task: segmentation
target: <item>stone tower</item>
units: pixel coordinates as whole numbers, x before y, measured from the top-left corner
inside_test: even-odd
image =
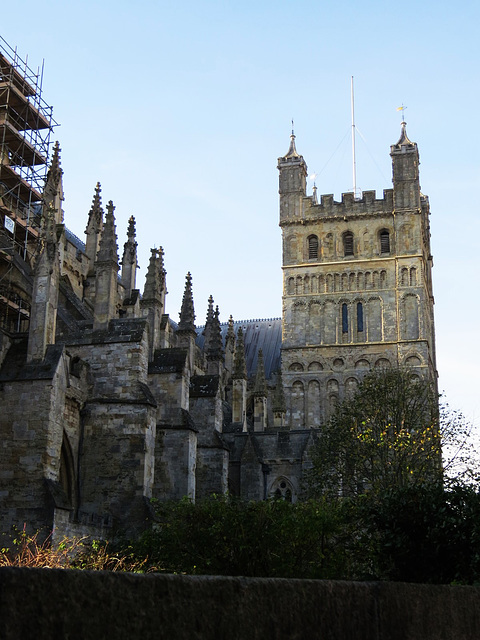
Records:
[[[377,200],[375,191],[365,191],[358,200],[353,193],[344,193],[339,203],[330,195],[323,195],[317,203],[316,188],[312,196],[306,196],[307,166],[302,156],[297,153],[293,132],[288,153],[278,159],[280,206],[280,222],[283,240],[283,271],[282,370],[287,406],[287,423],[291,429],[318,427],[326,420],[337,402],[352,393],[361,377],[371,368],[404,365],[412,366],[435,381],[436,375],[428,198],[421,193],[419,181],[419,157],[417,145],[409,140],[403,121],[400,138],[391,148],[393,171],[393,189],[384,190],[383,198]]]

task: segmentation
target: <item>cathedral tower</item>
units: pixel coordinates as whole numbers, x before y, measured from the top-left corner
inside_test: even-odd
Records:
[[[418,173],[419,159],[417,145],[408,139],[406,126],[403,122],[400,139],[391,148],[393,171],[393,189],[384,190],[383,198],[377,199],[374,191],[365,191],[358,200],[353,193],[344,193],[339,203],[330,195],[323,195],[317,203],[316,189],[312,197],[306,194],[307,167],[302,156],[297,153],[293,133],[288,153],[277,161],[280,175],[280,223],[283,239],[283,267],[282,370],[287,406],[287,422],[291,429],[322,426],[337,402],[354,391],[359,380],[370,368],[403,365],[414,366],[420,372],[436,379],[428,197],[421,194]]]

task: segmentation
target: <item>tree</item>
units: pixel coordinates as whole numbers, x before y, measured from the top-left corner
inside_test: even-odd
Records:
[[[371,370],[358,386],[354,395],[339,405],[320,435],[312,459],[313,466],[308,478],[308,484],[312,495],[353,496],[366,492],[380,492],[392,487],[430,484],[434,482],[442,483],[445,469],[442,463],[442,443],[454,452],[453,461],[468,466],[464,456],[468,438],[460,416],[450,413],[442,420],[443,415],[439,408],[437,395],[430,381],[417,375],[413,370],[404,368]]]

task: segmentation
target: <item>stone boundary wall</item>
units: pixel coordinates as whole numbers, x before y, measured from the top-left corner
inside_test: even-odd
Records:
[[[49,640],[53,638],[73,640],[140,639],[285,640],[315,639],[324,640],[477,640],[480,636],[480,588],[421,585],[397,583],[374,583],[190,576],[154,575],[38,569],[0,568],[0,639],[5,640]]]

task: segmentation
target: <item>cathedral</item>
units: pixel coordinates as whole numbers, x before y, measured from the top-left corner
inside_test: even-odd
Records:
[[[205,326],[197,327],[192,274],[187,274],[178,322],[165,313],[166,279],[163,249],[152,249],[143,290],[137,287],[136,219],[130,218],[120,257],[113,201],[103,204],[100,183],[95,188],[83,242],[68,230],[64,218],[60,146],[56,144],[45,176],[53,119],[34,77],[4,50],[0,54],[0,244],[0,531],[8,531],[12,525],[55,531],[57,535],[109,535],[112,531],[139,531],[151,517],[151,500],[194,499],[228,492],[248,500],[262,500],[275,495],[294,502],[302,496],[302,479],[319,432],[338,402],[349,395],[366,372],[375,367],[407,365],[436,380],[428,198],[420,192],[418,150],[402,123],[399,141],[390,147],[394,186],[377,199],[375,192],[345,193],[339,203],[330,195],[306,194],[307,167],[292,132],[287,153],[278,159],[280,204],[279,217],[283,243],[283,318],[222,323],[212,297],[208,300]]]

